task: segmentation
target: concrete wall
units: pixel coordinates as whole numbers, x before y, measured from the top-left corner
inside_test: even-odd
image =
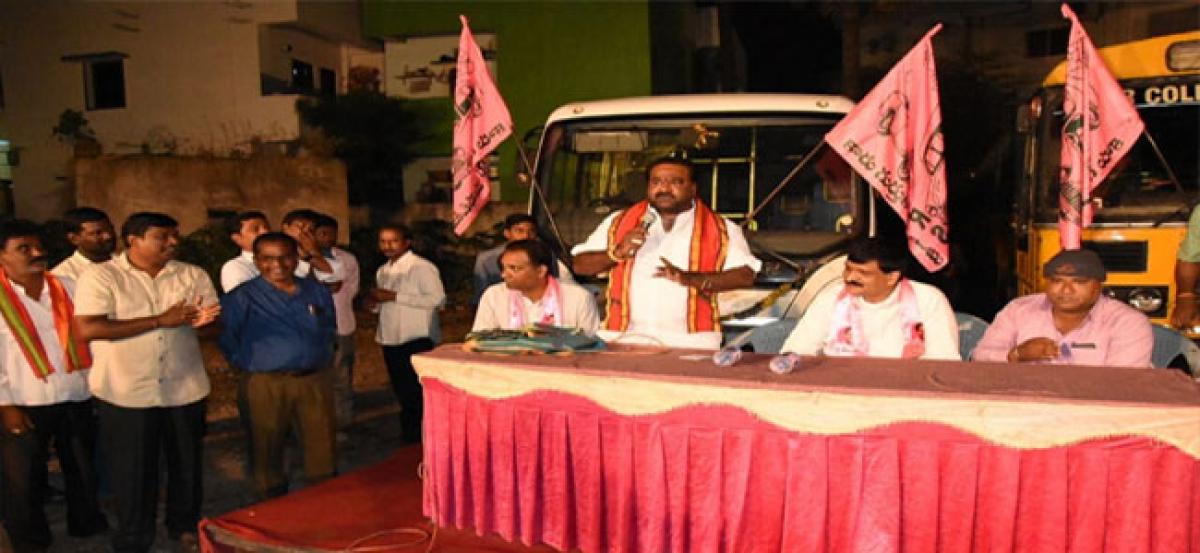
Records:
[[[140,211],[165,212],[178,220],[185,235],[210,223],[209,210],[260,210],[267,214],[273,228],[277,229],[284,214],[296,208],[310,208],[333,216],[341,222],[339,241],[345,244],[349,236],[349,213],[345,165],[337,159],[312,157],[290,158],[286,157],[254,158],[245,160],[137,155],[133,156],[111,156],[76,160],[73,164],[78,204],[104,209],[118,226],[130,214]]]
[[[297,1],[195,2],[114,2],[0,0],[0,65],[7,103],[0,113],[0,140],[8,140],[20,153],[20,165],[12,169],[16,214],[39,220],[56,216],[73,205],[67,170],[71,149],[51,138],[51,131],[63,109],[82,110],[107,153],[140,153],[143,144],[175,143],[176,154],[206,153],[220,156],[250,150],[251,140],[293,140],[300,133],[294,95],[262,96],[260,85],[259,26],[299,21]],[[111,51],[124,53],[126,108],[87,111],[81,61],[62,61],[63,56]],[[320,60],[312,60],[315,69],[333,63],[343,83],[349,59],[361,50],[305,34],[305,49],[319,50]],[[340,34],[358,34],[355,3],[311,3],[304,12],[328,27],[340,22],[354,27]],[[339,19],[327,15],[340,10],[346,14]]]

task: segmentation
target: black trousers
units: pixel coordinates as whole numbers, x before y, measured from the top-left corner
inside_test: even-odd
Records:
[[[117,502],[117,528],[112,537],[112,546],[116,553],[148,551],[155,540],[159,487],[160,455],[165,455],[167,479],[166,514],[165,523],[170,537],[176,539],[185,532],[196,532],[202,500],[202,442],[205,426],[205,408],[203,400],[182,406],[147,408],[126,408],[98,400],[100,420],[100,438],[110,470],[111,482]]]
[[[383,345],[383,353],[393,391],[401,407],[401,422],[402,438],[405,442],[413,443],[421,441],[421,424],[423,413],[423,395],[422,388],[411,361],[412,355],[432,350],[435,346],[430,338],[419,338],[397,346]]]
[[[3,520],[16,550],[43,548],[51,543],[52,538],[43,506],[46,498],[48,448],[52,442],[57,452],[66,488],[68,534],[76,536],[87,536],[106,529],[107,523],[97,504],[95,475],[92,464],[96,430],[90,400],[41,406],[20,407],[35,428],[31,431],[18,435],[0,431],[0,463],[3,473],[1,488]]]

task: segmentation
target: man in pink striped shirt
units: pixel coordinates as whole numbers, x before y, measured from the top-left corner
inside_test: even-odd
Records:
[[[1150,368],[1153,336],[1149,320],[1141,313],[1122,302],[1108,297],[1102,293],[1102,284],[1106,277],[1106,271],[1098,255],[1090,250],[1065,250],[1053,257],[1042,270],[1047,282],[1045,292],[1016,298],[1000,311],[974,351],[973,360],[1021,363],[1041,363]]]

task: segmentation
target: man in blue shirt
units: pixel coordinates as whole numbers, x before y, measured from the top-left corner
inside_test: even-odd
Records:
[[[219,345],[230,364],[242,372],[242,385],[250,428],[249,444],[253,479],[257,491],[265,498],[285,495],[288,489],[283,457],[284,441],[293,424],[302,446],[306,478],[310,483],[330,477],[335,473],[335,432],[332,385],[327,368],[332,360],[336,326],[335,310],[330,291],[316,280],[293,276],[300,257],[297,241],[286,234],[273,232],[260,235],[253,243],[254,262],[261,275],[235,288],[221,299],[224,326]]]

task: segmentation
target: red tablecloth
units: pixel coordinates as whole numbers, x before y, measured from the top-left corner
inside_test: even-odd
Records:
[[[732,370],[684,360],[685,352],[562,358],[504,358],[476,356],[445,347],[415,360],[427,394],[424,511],[439,525],[496,533],[507,540],[587,551],[1051,551],[1200,552],[1200,481],[1195,450],[1200,428],[1200,397],[1194,384],[1169,372],[952,363],[816,360],[803,372],[780,378],[766,371],[765,358],[754,357]]]

